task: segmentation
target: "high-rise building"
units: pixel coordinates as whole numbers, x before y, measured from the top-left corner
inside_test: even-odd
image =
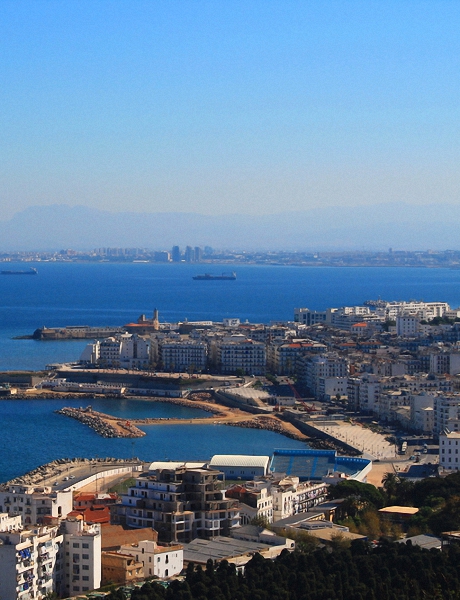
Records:
[[[172,258],[172,262],[181,262],[182,255],[181,254],[180,247],[178,246],[173,246],[171,256]]]
[[[191,263],[195,261],[195,254],[194,250],[191,246],[187,246],[185,250],[185,260],[187,263]]]

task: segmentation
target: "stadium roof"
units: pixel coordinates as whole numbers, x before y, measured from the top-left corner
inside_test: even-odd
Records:
[[[209,464],[210,466],[215,468],[224,466],[227,467],[257,467],[266,469],[270,460],[270,456],[262,456],[240,455],[214,455]]]

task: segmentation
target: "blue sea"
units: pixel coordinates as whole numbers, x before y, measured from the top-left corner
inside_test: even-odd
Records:
[[[360,304],[367,299],[445,301],[456,307],[460,305],[460,270],[403,268],[320,268],[244,265],[157,265],[145,263],[124,264],[102,263],[90,264],[52,263],[30,264],[38,269],[38,276],[0,276],[0,370],[40,369],[51,363],[78,360],[86,341],[48,342],[11,339],[15,336],[31,334],[36,328],[71,325],[122,325],[136,320],[140,314],[152,315],[154,308],[159,308],[161,321],[196,320],[221,320],[226,316],[257,323],[267,323],[273,320],[292,320],[295,306],[321,310],[333,306]],[[138,456],[146,461],[166,458],[177,459],[206,459],[216,453],[268,454],[276,447],[302,447],[300,443],[270,432],[213,425],[205,426],[148,426],[146,437],[134,441],[103,439],[77,422],[54,414],[54,410],[63,405],[61,401],[0,401],[0,482],[55,458],[79,456]],[[168,416],[175,416],[179,408],[152,403],[118,402],[115,406],[112,401],[110,407],[98,406],[106,412],[120,411],[121,416],[128,418],[145,411],[145,416],[164,416],[158,410],[172,411]],[[193,281],[192,276],[205,271],[218,274],[225,270],[236,270],[237,281]],[[7,269],[24,269],[24,264],[9,263]]]

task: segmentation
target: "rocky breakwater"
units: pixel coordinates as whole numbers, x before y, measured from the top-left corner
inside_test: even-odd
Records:
[[[276,419],[269,417],[258,416],[254,418],[244,421],[229,422],[225,425],[245,428],[260,429],[266,430],[281,434],[287,437],[301,441],[305,441],[305,435],[293,433],[286,428],[283,423]]]
[[[136,438],[145,436],[145,433],[128,421],[123,421],[115,419],[109,415],[92,411],[91,407],[81,408],[64,407],[55,412],[75,419],[91,428],[97,433],[103,437],[108,438]]]

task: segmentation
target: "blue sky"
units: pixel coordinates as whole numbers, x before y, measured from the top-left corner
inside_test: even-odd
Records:
[[[3,219],[30,205],[65,203],[121,211],[183,211],[210,214],[243,213],[257,214],[324,206],[357,206],[400,201],[419,206],[436,202],[456,203],[460,188],[460,1],[372,1],[176,0],[73,0],[2,0],[0,9],[0,205]]]

